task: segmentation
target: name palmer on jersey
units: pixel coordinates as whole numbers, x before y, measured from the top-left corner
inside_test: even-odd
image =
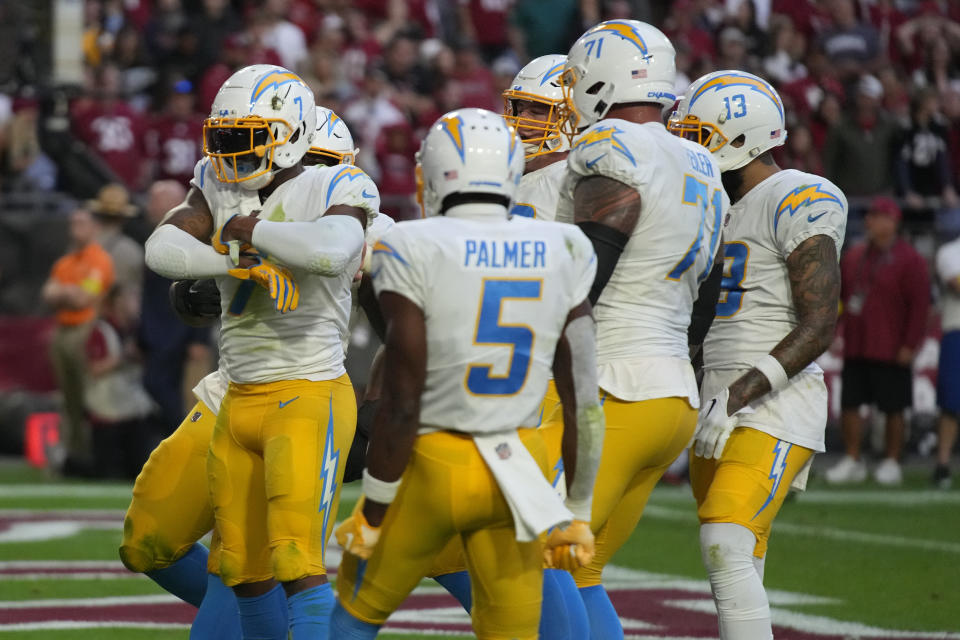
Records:
[[[222,302],[222,322],[219,341],[222,368],[229,381],[241,383],[260,383],[291,379],[324,380],[333,379],[345,373],[343,339],[347,335],[351,304],[351,282],[360,265],[361,255],[359,251],[342,275],[335,277],[322,277],[294,268],[290,269],[300,288],[300,303],[296,310],[283,314],[277,313],[265,291],[251,282],[223,276],[217,280]],[[197,164],[191,184],[202,192],[214,219],[214,228],[219,228],[234,214],[248,215],[258,212],[259,218],[273,222],[314,222],[335,204],[360,208],[368,213],[368,225],[376,216],[380,205],[377,187],[361,169],[350,165],[311,167],[277,187],[261,205],[258,192],[217,181],[205,158]]]
[[[591,243],[577,227],[516,217],[510,219],[482,220],[443,217],[399,223],[386,233],[374,249],[373,266],[374,285],[378,294],[387,291],[399,293],[427,312],[427,371],[419,419],[425,430],[451,429],[474,434],[496,432],[537,424],[539,406],[550,376],[555,346],[570,310],[585,300],[597,267]]]
[[[641,196],[642,213],[618,260],[615,269],[593,309],[597,323],[597,351],[600,387],[622,400],[633,401],[675,396],[688,398],[694,407],[699,406],[699,395],[688,352],[687,329],[700,282],[708,274],[719,244],[721,223],[729,205],[715,160],[701,146],[670,134],[660,122],[640,124],[617,119],[604,119],[590,126],[575,139],[568,158],[557,213],[557,221],[574,223],[574,192],[580,180],[594,175],[610,178],[636,190]]]

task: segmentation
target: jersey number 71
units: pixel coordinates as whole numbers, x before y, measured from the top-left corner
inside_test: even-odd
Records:
[[[477,395],[506,396],[518,394],[525,384],[530,367],[535,334],[530,325],[502,324],[500,320],[504,302],[511,299],[532,301],[540,299],[542,294],[542,279],[484,279],[474,338],[474,345],[499,345],[510,348],[512,355],[505,375],[492,374],[493,365],[488,363],[472,363],[467,366],[465,385],[468,391]]]

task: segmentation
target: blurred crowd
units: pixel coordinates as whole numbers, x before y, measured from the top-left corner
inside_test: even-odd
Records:
[[[359,163],[381,185],[385,211],[401,218],[414,215],[412,159],[422,130],[440,114],[458,105],[500,109],[500,94],[524,62],[541,54],[563,52],[584,28],[605,18],[636,18],[661,25],[677,47],[678,95],[692,79],[718,68],[736,68],[763,75],[775,84],[787,104],[789,137],[778,158],[784,166],[821,173],[835,182],[857,203],[880,193],[896,196],[904,205],[906,222],[956,228],[960,156],[960,5],[942,0],[536,0],[86,0],[83,37],[84,87],[68,101],[70,130],[118,181],[140,194],[156,179],[189,180],[200,153],[200,127],[217,89],[235,68],[255,62],[279,63],[298,72],[315,90],[318,103],[332,108],[346,120],[361,148]],[[58,188],[57,165],[36,136],[39,86],[11,84],[0,97],[2,187],[47,190]]]
[[[122,337],[137,336],[138,361],[146,364],[148,390],[164,421],[179,420],[183,406],[172,398],[182,384],[182,375],[159,381],[163,368],[181,370],[192,344],[204,345],[207,336],[173,332],[174,320],[163,315],[166,283],[142,272],[141,242],[163,212],[183,191],[201,154],[202,122],[221,83],[237,68],[254,63],[277,63],[297,71],[315,91],[317,103],[332,108],[347,122],[360,149],[357,162],[379,184],[383,211],[398,219],[416,217],[414,155],[425,128],[444,112],[460,106],[502,110],[501,93],[526,61],[548,53],[563,53],[584,29],[604,19],[635,18],[661,26],[677,48],[677,95],[702,74],[721,68],[746,70],[771,80],[787,107],[788,140],[776,153],[779,166],[825,175],[843,189],[851,203],[851,231],[872,233],[867,214],[876,196],[891,196],[888,206],[932,267],[935,248],[960,230],[960,3],[940,0],[84,0],[82,46],[84,80],[81,87],[52,87],[42,69],[7,51],[28,40],[33,15],[15,3],[0,3],[0,193],[64,192],[81,201],[97,194],[96,204],[81,209],[94,212],[99,242],[113,259],[112,285],[100,292],[100,315]],[[108,339],[83,348],[101,354]],[[140,310],[123,319],[125,309]]]

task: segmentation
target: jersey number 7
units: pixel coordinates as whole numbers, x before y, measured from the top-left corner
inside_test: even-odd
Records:
[[[492,373],[493,365],[488,363],[472,363],[468,365],[465,381],[466,390],[476,395],[505,396],[518,394],[525,384],[530,367],[535,334],[531,326],[500,323],[504,300],[540,300],[542,293],[542,279],[484,279],[474,338],[474,345],[498,345],[510,348],[511,355],[506,374],[496,375]]]

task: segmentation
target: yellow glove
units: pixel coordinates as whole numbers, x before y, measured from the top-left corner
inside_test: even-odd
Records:
[[[297,308],[299,301],[299,289],[292,275],[287,269],[278,266],[257,256],[252,256],[253,264],[245,268],[236,268],[228,270],[228,275],[241,280],[251,280],[267,290],[271,298],[275,303],[275,308],[282,314]]]
[[[238,240],[226,241],[222,237],[224,229],[234,217],[242,214],[235,214],[227,219],[211,236],[211,246],[219,253],[223,255],[230,255],[234,265],[239,264],[239,260],[240,254],[249,252],[253,247],[248,244],[241,244]]]
[[[594,536],[590,528],[589,523],[581,520],[573,520],[573,522],[564,529],[556,528],[549,535],[544,550],[544,559],[545,567],[571,571],[587,565],[592,561],[594,554]]]
[[[345,551],[354,555],[363,560],[369,560],[379,539],[381,527],[371,527],[363,515],[362,510],[364,500],[362,496],[350,516],[335,529],[334,533],[338,542]]]

